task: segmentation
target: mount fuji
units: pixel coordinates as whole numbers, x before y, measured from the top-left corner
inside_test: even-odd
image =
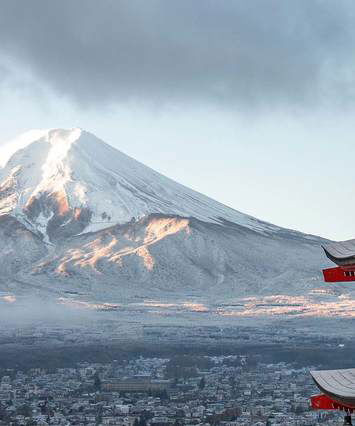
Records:
[[[80,129],[32,131],[14,142],[11,155],[2,155],[0,173],[0,290],[20,292],[81,292],[96,298],[108,297],[116,301],[129,297],[152,297],[163,294],[174,295],[201,294],[221,299],[254,294],[297,294],[315,287],[320,283],[319,269],[324,261],[320,248],[322,240],[318,237],[279,227],[239,212],[167,178],[112,147],[91,134]]]

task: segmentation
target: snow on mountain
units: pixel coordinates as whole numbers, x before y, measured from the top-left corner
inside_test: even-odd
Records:
[[[80,129],[54,130],[32,132],[14,142],[15,146],[24,139],[26,146],[14,153],[0,173],[0,214],[8,213],[17,217],[26,225],[31,224],[34,230],[41,233],[47,241],[85,232],[90,232],[105,228],[111,224],[122,224],[128,222],[133,218],[137,220],[151,213],[175,214],[184,217],[193,217],[207,222],[220,223],[228,221],[262,232],[267,231],[277,231],[281,229],[241,213],[181,185],[147,167],[96,138],[95,136]]]
[[[0,158],[10,157],[0,170],[0,271],[0,290],[15,288],[20,291],[63,293],[71,291],[89,294],[99,300],[118,301],[126,297],[157,297],[162,294],[177,295],[196,294],[220,299],[252,294],[298,294],[319,287],[321,266],[324,261],[320,245],[320,238],[281,228],[241,213],[173,181],[106,144],[91,134],[80,129],[65,130],[57,129],[30,132],[16,140]]]
[[[182,297],[192,295],[213,300],[223,300],[248,295],[279,294],[305,294],[321,284],[320,267],[323,255],[318,242],[289,234],[269,236],[230,223],[223,225],[161,214],[155,214],[124,225],[118,225],[90,234],[85,234],[63,241],[55,250],[34,263],[30,273],[20,277],[20,281],[36,286],[40,283],[46,289],[55,287],[56,291],[75,291],[96,296],[100,300],[118,303],[127,297],[152,299]]]

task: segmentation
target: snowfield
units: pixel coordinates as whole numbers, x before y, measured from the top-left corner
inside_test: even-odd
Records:
[[[224,303],[249,296],[268,297],[275,295],[298,297],[312,293],[312,304],[316,300],[322,286],[321,268],[330,264],[321,251],[322,238],[279,227],[244,214],[183,186],[145,166],[81,129],[32,131],[14,141],[1,155],[3,164],[0,173],[0,290],[14,297],[21,295],[48,296],[62,301],[71,293],[76,304],[117,304],[148,299],[173,301],[179,299],[198,307],[209,305],[209,301]],[[226,308],[224,316],[244,316],[232,309]],[[339,285],[332,288],[340,296],[346,287]],[[264,312],[257,306],[247,312]],[[278,313],[284,307],[276,306]]]
[[[80,129],[54,130],[31,132],[26,136],[12,142],[16,147],[22,142],[25,146],[15,152],[4,167],[0,171],[1,190],[0,213],[9,213],[24,221],[29,219],[34,228],[42,234],[47,234],[48,222],[55,222],[55,216],[79,209],[85,209],[90,216],[80,232],[90,232],[105,228],[110,225],[127,223],[133,219],[137,220],[152,213],[174,214],[183,217],[192,217],[206,222],[219,223],[229,221],[259,232],[278,232],[280,228],[239,212],[228,207],[171,180],[138,162],[95,137],[95,136]],[[42,199],[42,205],[36,214],[30,215],[31,206]]]

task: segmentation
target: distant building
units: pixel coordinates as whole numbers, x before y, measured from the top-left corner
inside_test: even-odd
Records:
[[[141,376],[125,379],[120,380],[104,381],[102,384],[102,390],[110,392],[146,392],[151,391],[156,392],[163,391],[168,389],[170,385],[170,380],[153,380],[149,377]]]

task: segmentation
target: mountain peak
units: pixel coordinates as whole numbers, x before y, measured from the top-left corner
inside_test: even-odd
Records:
[[[32,129],[23,133],[9,141],[0,147],[0,168],[5,166],[12,156],[20,150],[25,149],[32,144],[40,141],[44,141],[53,145],[62,144],[69,145],[79,139],[83,131],[81,128],[63,129],[56,129]]]
[[[46,140],[48,140],[52,145],[63,144],[63,143],[70,144],[76,141],[81,137],[83,130],[80,128],[73,128],[71,129],[52,129],[48,130],[46,135],[45,136]]]
[[[261,221],[232,209],[169,179],[105,143],[92,134],[79,128],[71,129],[54,129],[28,132],[26,136],[19,139],[27,145],[16,152],[0,172],[0,214],[12,214],[26,226],[32,226],[34,231],[49,241],[85,232],[93,232],[117,224],[124,224],[154,213],[196,218],[206,222],[222,224],[229,222],[261,232],[279,231],[278,227]]]

